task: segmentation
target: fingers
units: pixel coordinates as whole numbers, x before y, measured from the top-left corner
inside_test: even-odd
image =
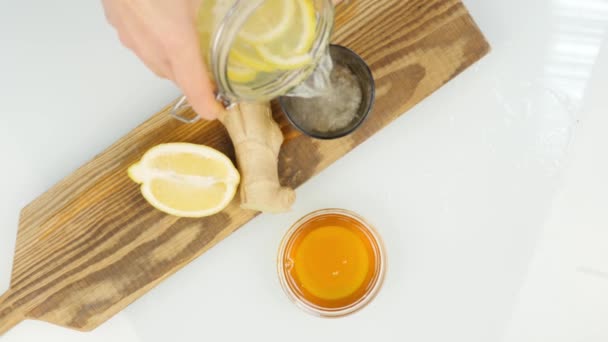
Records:
[[[135,42],[133,47],[131,49],[137,56],[146,66],[149,69],[160,78],[172,79],[173,77],[168,59],[164,58],[162,54],[154,46],[153,42],[143,42]]]
[[[113,7],[110,0],[102,0],[102,5],[106,19],[112,26],[116,27],[116,17],[114,5]]]
[[[222,109],[221,105],[215,100],[214,89],[203,61],[199,47],[196,31],[191,34],[187,34],[183,37],[184,41],[177,45],[170,62],[173,79],[181,89],[187,98],[189,103],[198,114],[205,119],[211,120],[217,118]]]
[[[133,52],[146,66],[149,69],[160,78],[172,79],[173,77],[168,59],[164,55],[159,45],[152,40],[148,39],[144,36],[136,36],[140,39],[133,39],[132,36],[127,33],[121,32],[119,34],[119,38],[122,44]]]
[[[116,30],[120,41],[123,45],[132,51],[146,66],[158,76],[162,78],[171,78],[170,69],[168,60],[158,40],[146,27],[139,16],[135,14],[132,8],[127,6],[121,8],[117,11],[116,4],[111,2],[111,0],[103,0],[104,7],[107,19]]]
[[[207,119],[215,119],[224,108],[215,99],[213,88],[201,55],[198,37],[194,22],[196,10],[200,4],[200,0],[186,0],[178,1],[170,0],[149,2],[143,1],[102,0],[105,14],[108,21],[114,26],[123,45],[130,49],[142,60],[144,64],[158,76],[171,79],[179,86],[188,99],[189,103],[200,116]]]
[[[164,48],[155,35],[146,28],[144,24],[136,17],[132,15],[132,20],[124,20],[124,29],[119,33],[119,37],[124,45],[132,50],[145,65],[158,76],[162,78],[172,78],[170,63]]]

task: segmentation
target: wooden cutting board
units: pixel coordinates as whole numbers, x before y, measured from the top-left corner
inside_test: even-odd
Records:
[[[161,143],[182,141],[209,145],[225,153],[234,160],[233,148],[224,127],[217,121],[185,125],[169,117],[169,105],[24,208],[21,214],[10,288],[0,299],[0,335],[24,319],[37,319],[80,330],[93,329],[256,216],[256,212],[240,209],[236,199],[222,213],[203,219],[184,219],[168,216],[152,208],[142,197],[137,186],[127,178],[127,167],[139,159],[148,148]],[[377,132],[489,52],[489,46],[460,0],[353,0],[349,4],[339,5],[333,42],[353,49],[369,63],[376,81],[376,104],[372,115],[360,129],[350,136],[332,141],[313,140],[295,131],[279,111],[275,109],[275,117],[280,124],[286,139],[280,155],[279,170],[282,184],[296,188]]]

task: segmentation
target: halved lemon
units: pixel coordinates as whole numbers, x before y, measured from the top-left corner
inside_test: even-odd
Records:
[[[140,161],[132,165],[128,171],[129,178],[141,185],[142,196],[155,208],[171,215],[182,217],[202,217],[212,215],[222,210],[230,203],[234,196],[240,180],[240,175],[229,158],[222,153],[208,146],[185,143],[169,143],[155,146],[146,152]]]

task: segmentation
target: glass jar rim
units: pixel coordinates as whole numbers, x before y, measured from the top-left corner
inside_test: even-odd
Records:
[[[366,306],[376,297],[384,282],[387,264],[386,250],[383,241],[375,227],[362,217],[356,213],[345,209],[333,208],[327,208],[314,211],[304,216],[295,222],[288,230],[285,234],[280,244],[277,260],[277,270],[280,284],[287,297],[299,307],[310,314],[326,318],[335,318],[342,317],[357,312]],[[334,214],[346,216],[358,222],[369,232],[377,247],[378,251],[377,255],[378,269],[377,273],[370,283],[371,285],[365,294],[355,302],[340,308],[323,308],[312,303],[297,295],[289,283],[289,278],[286,273],[283,261],[292,238],[304,224],[315,218],[330,214]]]

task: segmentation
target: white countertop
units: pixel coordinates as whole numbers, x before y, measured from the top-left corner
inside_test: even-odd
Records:
[[[179,337],[180,341],[288,340],[293,341],[565,341],[606,342],[608,331],[608,133],[608,0],[465,0],[466,4],[493,47],[491,54],[298,190],[298,200],[291,214],[260,216],[94,331],[84,334],[40,322],[26,321],[2,337],[2,341],[126,341],[165,342]],[[8,288],[19,209],[179,95],[175,86],[152,75],[132,54],[120,46],[112,29],[106,24],[99,1],[30,1],[0,1],[0,158],[0,289]],[[375,224],[388,244],[389,267],[384,287],[374,302],[357,314],[336,321],[311,317],[290,303],[281,291],[275,273],[275,253],[281,237],[293,221],[312,210],[326,207],[343,207],[357,211]]]

